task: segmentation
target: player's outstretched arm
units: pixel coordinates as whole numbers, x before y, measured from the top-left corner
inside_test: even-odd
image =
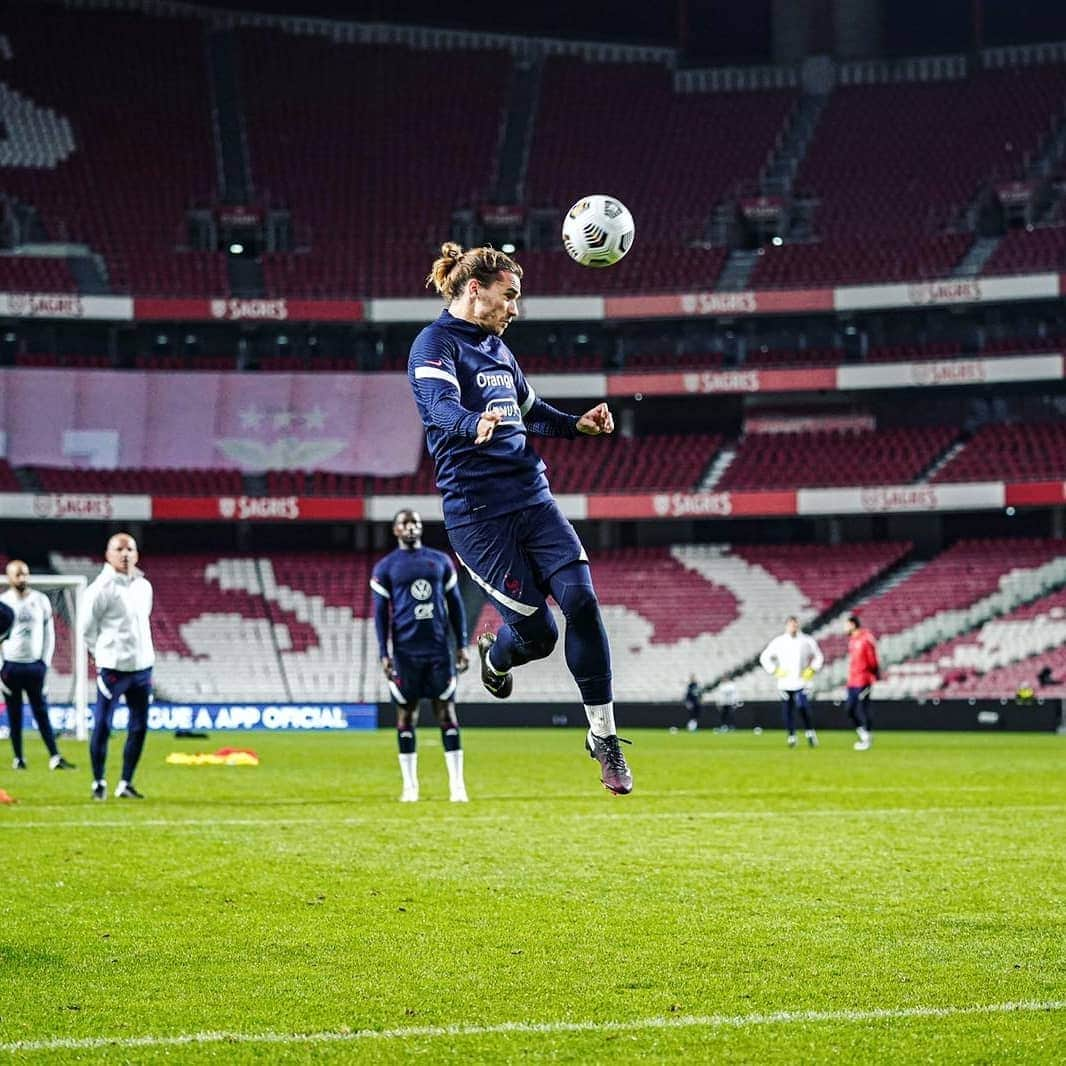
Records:
[[[475,444],[483,444],[490,441],[497,426],[503,417],[498,410],[487,410],[480,415],[476,428]]]
[[[606,402],[602,402],[579,417],[576,428],[580,434],[594,436],[613,433],[615,427],[613,417]]]

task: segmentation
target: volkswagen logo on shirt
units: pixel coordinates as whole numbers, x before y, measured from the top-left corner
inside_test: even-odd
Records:
[[[414,599],[421,601],[425,601],[430,599],[432,595],[432,587],[430,581],[423,579],[418,579],[412,583],[410,591]]]

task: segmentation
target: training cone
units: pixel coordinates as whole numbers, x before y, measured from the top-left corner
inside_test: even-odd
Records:
[[[15,804],[18,801],[4,789],[0,789],[0,803],[11,805]]]

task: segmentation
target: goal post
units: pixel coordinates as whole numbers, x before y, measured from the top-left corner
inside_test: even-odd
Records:
[[[88,581],[83,574],[38,574],[34,573],[30,576],[29,587],[48,596],[52,604],[55,621],[57,661],[64,642],[63,628],[66,627],[66,644],[69,648],[70,672],[67,676],[50,670],[48,689],[50,701],[69,703],[73,707],[74,730],[78,740],[88,739],[88,662],[87,651],[81,629],[81,613]],[[0,593],[7,592],[9,585],[6,577],[0,572]],[[56,691],[56,679],[65,677],[66,681],[61,691]]]

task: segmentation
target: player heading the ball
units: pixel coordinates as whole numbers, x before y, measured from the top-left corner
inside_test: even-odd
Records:
[[[553,499],[543,463],[532,447],[530,436],[576,437],[613,433],[614,420],[605,402],[578,416],[562,412],[536,396],[502,337],[519,312],[523,270],[512,258],[488,246],[464,251],[457,243],[445,243],[427,280],[448,304],[439,317],[420,332],[411,347],[408,374],[435,466],[448,537],[459,561],[491,599],[504,622],[496,634],[478,637],[482,682],[491,695],[504,699],[513,692],[513,668],[550,655],[559,633],[546,601],[550,592],[566,620],[565,657],[581,695],[589,725],[585,747],[600,764],[602,785],[615,794],[628,794],[634,785],[615,730],[610,650],[585,551],[576,533]]]

